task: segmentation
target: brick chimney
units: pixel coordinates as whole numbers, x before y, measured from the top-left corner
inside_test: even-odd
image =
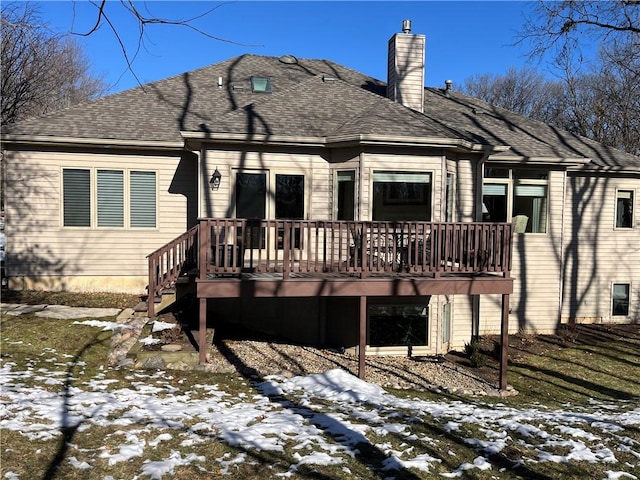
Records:
[[[402,33],[396,33],[388,41],[388,68],[387,97],[407,107],[423,112],[425,71],[425,51],[426,39],[424,35],[411,34],[411,20],[403,20],[402,27]]]

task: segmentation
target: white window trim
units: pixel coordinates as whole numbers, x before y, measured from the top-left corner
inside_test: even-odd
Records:
[[[122,169],[114,168],[75,166],[63,166],[60,171],[59,206],[59,224],[61,229],[68,230],[131,231],[154,231],[158,230],[159,216],[159,174],[157,170],[141,168],[130,168]],[[64,226],[64,170],[85,170],[90,172],[90,199],[91,203],[90,220],[90,226]],[[98,226],[98,183],[97,178],[98,174],[98,170],[105,171],[118,171],[123,172],[124,180],[124,193],[123,197],[124,207],[124,226],[120,227],[111,226],[101,227]],[[130,198],[131,191],[130,178],[132,171],[141,172],[152,172],[155,176],[155,190],[156,204],[155,221],[156,225],[153,227],[130,227],[130,211],[131,207]]]
[[[457,181],[456,173],[448,171],[446,171],[444,177],[443,196],[443,206],[442,217],[445,222],[449,222],[447,213],[451,214],[451,222],[456,222],[456,179]],[[449,203],[447,197],[447,186],[449,177],[451,179],[451,192],[450,190],[451,197],[450,201],[451,211],[449,212]]]
[[[303,219],[308,221],[311,208],[311,199],[312,201],[311,190],[312,183],[311,174],[307,171],[302,169],[280,168],[273,169],[253,168],[231,168],[231,181],[233,186],[230,190],[229,196],[229,200],[234,206],[234,216],[237,217],[236,211],[235,192],[235,187],[237,175],[239,173],[266,174],[266,178],[267,198],[265,215],[267,219],[275,219],[275,195],[276,175],[280,174],[287,175],[302,175],[304,178],[304,206]]]
[[[615,190],[614,202],[614,206],[613,227],[615,231],[621,232],[634,230],[636,225],[637,205],[637,191],[635,188],[631,188],[617,187]],[[620,191],[631,191],[633,203],[632,204],[632,209],[631,227],[618,227],[616,224],[617,220],[618,206],[618,195]]]
[[[359,203],[358,192],[359,194],[358,181],[359,175],[358,168],[354,167],[347,168],[346,166],[341,168],[337,168],[332,171],[333,180],[332,182],[333,186],[332,201],[333,205],[332,210],[332,218],[337,220],[338,212],[338,172],[354,172],[354,222],[359,218]]]
[[[60,169],[59,182],[59,225],[61,229],[68,230],[82,230],[84,231],[93,229],[94,215],[93,211],[95,202],[92,188],[93,182],[92,177],[91,168],[71,166],[67,166]],[[64,170],[80,170],[89,171],[89,198],[90,202],[89,219],[89,226],[66,226],[65,223],[64,188]]]
[[[630,317],[632,313],[631,308],[633,304],[632,300],[633,294],[633,285],[631,282],[619,281],[612,281],[610,291],[610,296],[609,315],[613,318],[626,318]],[[629,289],[628,308],[627,315],[617,315],[613,313],[614,291],[614,285],[628,285]]]
[[[129,224],[128,200],[129,186],[129,176],[126,170],[114,168],[99,168],[92,169],[90,177],[92,206],[91,219],[92,229],[105,230],[124,230]],[[118,172],[122,172],[123,178],[123,226],[98,226],[98,171]]]
[[[405,168],[397,169],[399,168],[392,169],[386,168],[372,167],[369,171],[368,193],[369,197],[368,204],[368,217],[370,220],[373,216],[374,181],[375,173],[395,172],[413,174],[429,174],[429,180],[428,185],[430,185],[431,195],[430,201],[431,205],[430,219],[426,222],[434,222],[435,209],[436,189],[434,186],[436,179],[436,170],[415,169]]]
[[[371,355],[406,356],[409,350],[409,346],[404,345],[374,346],[370,346],[370,320],[369,305],[414,305],[423,306],[428,310],[425,319],[427,323],[426,327],[427,341],[426,345],[417,345],[411,346],[411,351],[413,356],[428,355],[433,351],[433,337],[431,329],[432,323],[432,308],[430,308],[430,300],[426,303],[397,300],[392,299],[392,297],[388,297],[387,301],[377,301],[367,305],[366,322],[366,340],[365,352]]]
[[[512,224],[514,220],[513,209],[515,190],[516,186],[523,185],[537,185],[546,186],[546,194],[547,204],[545,232],[523,232],[528,236],[545,236],[549,235],[550,209],[550,184],[551,170],[547,170],[548,176],[547,180],[527,179],[518,179],[514,178],[514,170],[526,170],[521,168],[508,166],[501,166],[495,168],[503,168],[509,170],[508,178],[501,178],[485,177],[483,172],[483,190],[485,184],[495,184],[506,185],[507,205],[507,222]]]
[[[445,343],[449,347],[453,341],[453,330],[452,326],[453,322],[453,303],[449,301],[444,302],[446,303],[442,303],[440,312],[441,316],[441,320],[440,324],[441,326],[439,334],[440,336],[440,341],[444,348]],[[448,307],[449,313],[449,323],[447,331],[448,341],[445,342],[443,336],[444,338],[445,330],[444,319],[445,307]]]

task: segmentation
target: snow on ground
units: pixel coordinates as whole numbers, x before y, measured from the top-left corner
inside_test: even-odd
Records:
[[[429,401],[396,397],[380,387],[363,381],[339,369],[311,376],[288,378],[273,376],[255,385],[255,395],[227,393],[215,385],[196,385],[190,389],[180,388],[168,372],[131,371],[126,388],[118,388],[102,373],[84,383],[77,381],[67,391],[65,373],[59,369],[69,358],[50,349],[41,354],[53,368],[38,368],[43,358],[23,370],[7,360],[0,369],[0,428],[19,432],[30,440],[59,439],[61,428],[76,427],[82,432],[101,426],[117,429],[110,437],[119,447],[94,451],[93,460],[115,465],[136,457],[142,458],[163,442],[178,438],[185,449],[215,438],[249,451],[292,452],[296,463],[281,476],[290,476],[302,465],[338,465],[357,454],[362,443],[371,445],[386,456],[382,467],[392,479],[394,471],[405,467],[426,473],[443,460],[414,450],[410,443],[418,440],[437,447],[441,439],[413,432],[412,426],[437,420],[450,432],[459,432],[465,424],[477,426],[483,436],[462,439],[479,454],[471,463],[458,460],[458,467],[444,474],[442,478],[458,478],[471,469],[493,469],[489,456],[516,442],[528,452],[519,462],[598,462],[608,464],[607,479],[635,479],[638,466],[623,465],[615,456],[620,452],[629,453],[640,461],[640,443],[624,435],[624,428],[640,428],[640,405],[631,402],[605,403],[593,402],[592,406],[550,410],[541,406],[522,409],[457,401]],[[139,479],[169,479],[177,466],[204,463],[205,457],[174,450],[162,461],[144,460]],[[216,459],[221,476],[232,471],[234,465],[246,461],[246,455],[225,455]],[[75,469],[92,469],[91,461],[80,461],[70,453],[67,460]],[[398,450],[390,441],[398,438],[406,439]],[[6,472],[5,478],[20,478],[13,472]],[[450,461],[455,462],[455,454],[449,451]],[[386,440],[381,443],[372,442],[372,438]]]

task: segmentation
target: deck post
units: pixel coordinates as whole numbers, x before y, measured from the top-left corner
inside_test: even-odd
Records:
[[[502,309],[501,332],[501,336],[500,375],[499,383],[501,392],[505,393],[507,389],[507,375],[508,353],[508,329],[509,307],[509,294],[502,294]]]
[[[205,219],[200,219],[198,236],[199,240],[198,250],[199,249],[199,262],[200,267],[199,272],[199,279],[207,279],[209,263],[212,263],[217,268],[218,264],[216,260],[210,258],[211,240],[211,224]]]
[[[148,265],[149,270],[148,273],[148,285],[147,308],[147,314],[149,318],[155,317],[155,277],[156,263],[155,258],[152,254],[149,258]]]
[[[359,321],[359,336],[358,359],[358,378],[365,380],[365,360],[366,338],[366,307],[367,303],[366,300],[366,296],[360,296]]]
[[[207,313],[207,300],[204,296],[199,299],[199,328],[198,337],[199,359],[199,364],[205,364],[207,360],[206,358],[207,348],[207,331],[206,327]]]
[[[283,279],[288,279],[290,275],[292,259],[291,250],[292,235],[291,228],[292,222],[286,221],[282,223],[284,227],[283,230]]]

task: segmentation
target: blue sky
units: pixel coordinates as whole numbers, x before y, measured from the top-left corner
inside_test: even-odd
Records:
[[[183,19],[195,17],[217,6],[216,10],[193,22],[199,29],[227,41],[214,40],[182,27],[148,25],[143,47],[133,62],[134,73],[144,83],[175,75],[247,53],[279,56],[288,53],[300,58],[318,58],[329,59],[377,78],[386,82],[386,53],[388,38],[401,30],[402,20],[411,19],[414,33],[427,35],[426,86],[440,86],[449,78],[459,87],[470,76],[483,73],[503,74],[510,66],[521,67],[527,63],[525,46],[514,46],[517,33],[523,24],[523,14],[532,4],[522,1],[429,1],[389,2],[383,1],[333,2],[297,1],[270,2],[149,1],[136,3],[142,12],[156,16]],[[137,86],[137,79],[127,70],[121,47],[111,31],[104,25],[90,37],[77,37],[85,49],[95,72],[102,73],[114,92]],[[71,31],[84,32],[89,31],[96,21],[96,8],[87,1],[65,2],[48,1],[40,3],[42,18],[59,32]],[[121,34],[128,53],[133,55],[137,47],[138,27],[118,1],[110,0],[106,7],[108,15]]]

